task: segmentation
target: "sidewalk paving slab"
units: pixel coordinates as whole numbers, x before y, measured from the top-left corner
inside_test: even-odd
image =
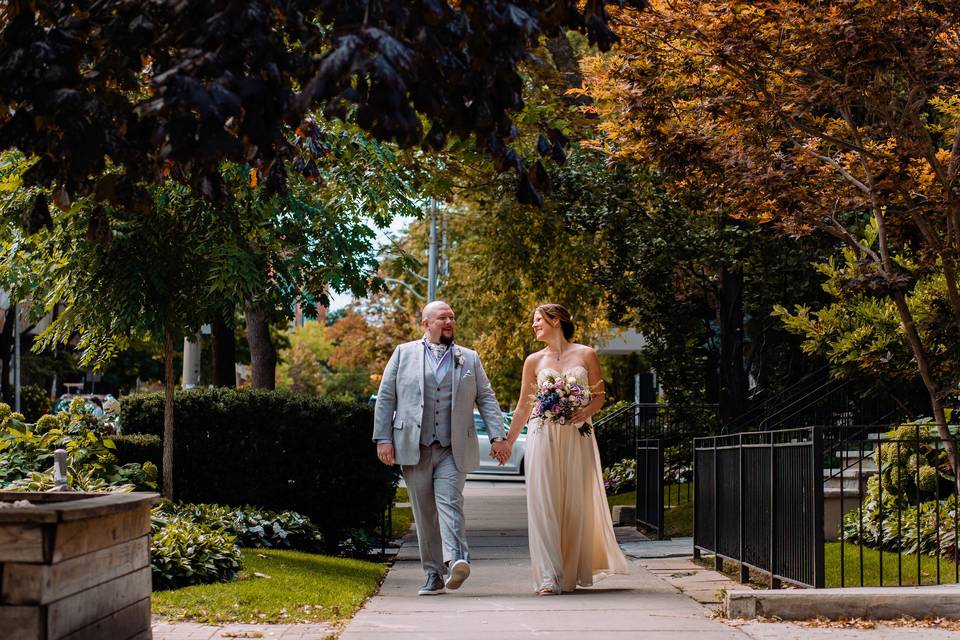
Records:
[[[335,638],[337,630],[334,626],[321,624],[291,624],[287,625],[277,624],[244,624],[210,625],[198,623],[154,621],[152,627],[154,640],[234,640],[250,638],[261,638],[267,640],[325,640]]]
[[[692,556],[693,546],[693,541],[691,537],[679,537],[665,540],[634,540],[620,543],[626,556],[640,559],[653,558],[668,558],[673,557],[686,558]]]

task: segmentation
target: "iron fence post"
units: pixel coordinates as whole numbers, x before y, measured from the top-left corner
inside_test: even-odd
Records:
[[[695,501],[698,472],[697,455],[697,438],[693,438],[692,447],[692,458],[691,483],[694,484],[693,493],[693,499],[694,505],[692,509],[693,516],[692,520],[693,524],[693,559],[700,559],[701,553],[698,544],[697,510]]]
[[[742,441],[741,445],[738,449],[738,498],[739,505],[738,530],[738,558],[740,562],[739,573],[739,579],[741,583],[745,583],[749,581],[749,569],[744,562],[744,529],[743,525],[744,517],[744,467]]]
[[[663,437],[658,437],[654,442],[656,443],[657,495],[655,506],[657,510],[657,539],[660,540],[666,539],[664,528],[664,500],[663,496],[664,490],[664,474],[665,476],[663,449]]]
[[[824,506],[823,451],[823,434],[819,428],[812,427],[812,440],[813,440],[811,473],[812,491],[813,538],[813,588],[823,588],[825,584],[824,559]],[[841,479],[841,493],[844,487]]]
[[[776,536],[777,532],[776,521],[776,510],[777,506],[776,493],[776,471],[775,464],[776,460],[775,451],[775,439],[772,433],[768,433],[770,443],[769,450],[770,475],[769,479],[770,498],[769,502],[770,506],[769,572],[770,580],[769,584],[771,589],[779,589],[781,585],[780,581],[776,576],[776,563],[777,559],[776,548]]]
[[[714,569],[722,572],[723,565],[723,561],[720,554],[719,545],[720,518],[721,510],[718,506],[718,460],[717,441],[716,436],[713,439],[713,494],[714,516],[713,520],[714,534],[714,542],[713,546],[714,554]]]

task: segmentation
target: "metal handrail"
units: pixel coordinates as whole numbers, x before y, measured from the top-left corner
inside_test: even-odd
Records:
[[[728,432],[761,415],[765,414],[767,409],[771,406],[781,406],[787,397],[798,395],[802,393],[807,394],[803,389],[809,385],[812,380],[817,384],[821,384],[824,374],[829,372],[829,365],[826,365],[802,377],[793,384],[770,397],[763,400],[732,420],[729,424],[724,426],[724,432]],[[775,415],[780,411],[773,411],[770,415]]]

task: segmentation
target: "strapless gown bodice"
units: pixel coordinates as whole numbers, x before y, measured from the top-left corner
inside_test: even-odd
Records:
[[[556,375],[561,375],[565,377],[572,375],[581,386],[587,386],[589,382],[589,378],[587,369],[579,364],[562,372],[556,369],[549,367],[545,367],[537,372],[537,380],[538,384],[542,382],[546,376],[551,374]]]

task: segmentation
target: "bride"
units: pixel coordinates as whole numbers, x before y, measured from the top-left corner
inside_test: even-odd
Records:
[[[507,438],[510,445],[514,443],[530,417],[534,402],[531,394],[545,375],[552,373],[575,377],[579,384],[591,390],[594,399],[575,414],[571,423],[561,425],[535,418],[530,422],[525,455],[529,541],[535,591],[540,595],[554,595],[592,585],[594,581],[610,575],[628,573],[628,565],[616,541],[603,485],[598,449],[592,432],[585,436],[577,429],[603,406],[603,384],[599,362],[594,349],[571,341],[575,327],[568,311],[559,304],[543,304],[534,311],[532,328],[536,339],[546,344],[545,348],[528,356],[524,363],[520,395]]]

